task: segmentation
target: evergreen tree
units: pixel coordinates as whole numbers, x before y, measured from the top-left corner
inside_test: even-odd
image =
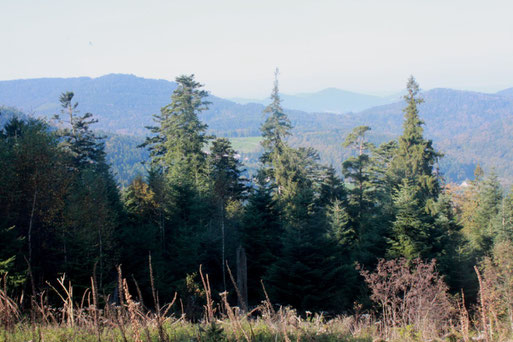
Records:
[[[433,149],[431,140],[424,139],[422,124],[417,106],[423,102],[419,95],[419,86],[411,76],[407,84],[406,106],[404,113],[403,133],[399,138],[398,146],[385,177],[390,181],[390,186],[393,196],[393,207],[395,211],[395,217],[389,241],[388,255],[394,257],[404,257],[411,259],[418,257],[425,258],[437,258],[448,253],[448,251],[455,248],[451,243],[452,239],[448,238],[454,231],[459,229],[452,218],[444,208],[444,205],[437,205],[441,191],[440,180],[434,169],[436,163],[441,155]],[[441,217],[451,220],[449,226]],[[452,230],[446,229],[450,226]]]
[[[434,173],[433,169],[438,160],[441,155],[433,149],[432,140],[426,140],[423,136],[423,122],[419,116],[418,104],[423,103],[423,99],[419,96],[420,89],[412,75],[407,82],[407,93],[404,97],[406,104],[404,111],[403,133],[399,138],[398,147],[394,157],[391,162],[388,174],[396,189],[402,186],[404,178],[411,184],[418,187],[423,194],[421,206],[424,204],[429,205],[428,201],[433,201],[440,192],[440,186],[438,178]]]
[[[196,82],[193,75],[176,77],[177,86],[171,97],[171,103],[161,109],[160,115],[153,116],[157,126],[149,127],[152,134],[141,146],[149,148],[152,159],[148,182],[151,189],[155,194],[155,200],[158,206],[159,226],[162,248],[162,257],[165,262],[165,274],[157,276],[162,280],[157,284],[161,288],[166,288],[166,295],[172,294],[171,288],[184,280],[186,275],[196,271],[202,260],[210,260],[211,242],[207,234],[215,222],[215,206],[212,199],[209,165],[204,149],[211,137],[206,134],[207,127],[198,117],[207,107],[209,103],[206,99],[208,95],[200,83]]]
[[[248,197],[248,202],[244,211],[244,215],[241,227],[241,242],[246,252],[247,258],[248,290],[249,303],[255,305],[261,302],[264,296],[260,282],[267,273],[270,267],[277,259],[281,252],[281,239],[283,230],[280,218],[280,214],[276,200],[273,199],[271,185],[265,181],[265,176],[260,174],[256,184],[251,191]]]
[[[74,171],[70,179],[69,190],[66,200],[59,231],[65,270],[77,284],[87,284],[93,269],[97,263],[99,286],[103,286],[104,276],[110,273],[119,258],[117,251],[118,233],[122,207],[117,186],[105,160],[105,146],[103,141],[104,137],[98,136],[92,131],[90,126],[98,122],[90,112],[79,116],[78,103],[73,102],[74,92],[64,92],[59,99],[62,107],[61,114],[55,116],[61,126],[57,133],[61,140],[60,148],[71,157],[70,168]]]
[[[367,126],[359,126],[354,129],[346,138],[343,144],[344,147],[350,147],[357,151],[357,157],[351,157],[344,161],[342,166],[345,179],[349,181],[353,186],[349,193],[348,207],[356,240],[360,240],[364,233],[364,229],[369,226],[369,219],[371,219],[370,210],[374,203],[373,193],[375,189],[370,181],[371,177],[370,173],[371,169],[370,157],[367,153],[373,146],[366,141],[365,134],[371,129]]]
[[[62,108],[61,115],[55,115],[55,117],[62,125],[67,124],[67,127],[63,127],[59,132],[64,139],[62,143],[63,147],[69,152],[73,159],[74,167],[81,168],[91,164],[105,163],[105,158],[104,145],[103,141],[104,137],[98,137],[90,130],[90,125],[98,122],[98,120],[93,118],[93,114],[87,113],[81,116],[79,114],[77,102],[73,103],[74,92],[66,92],[61,94],[59,100]],[[61,117],[67,117],[66,120]]]
[[[226,222],[225,213],[228,202],[241,200],[245,191],[245,187],[241,178],[241,163],[236,157],[236,153],[233,149],[229,140],[225,138],[218,138],[213,141],[209,157],[209,163],[211,171],[211,178],[213,182],[213,194],[218,210],[218,214],[221,231],[221,260],[223,280],[223,289],[226,290],[226,272],[225,268],[226,258],[226,229],[225,224]]]
[[[261,127],[262,137],[263,139],[261,143],[264,149],[264,152],[261,157],[261,161],[264,165],[268,176],[275,180],[278,188],[278,192],[280,192],[282,186],[280,177],[275,174],[279,157],[289,149],[286,140],[291,133],[292,126],[288,117],[284,112],[281,106],[281,99],[279,93],[278,75],[279,73],[277,68],[275,72],[274,86],[271,95],[271,103],[264,109],[265,121]]]
[[[431,249],[432,242],[430,239],[433,228],[430,218],[421,204],[421,199],[416,187],[408,183],[408,179],[404,179],[402,184],[394,197],[394,204],[396,211],[396,215],[392,229],[392,237],[388,253],[389,257],[396,258],[403,257],[410,260],[420,257],[427,258],[434,256]]]
[[[341,200],[335,199],[327,208],[327,220],[328,228],[327,233],[328,239],[334,242],[342,248],[348,254],[355,242],[357,233],[355,232],[354,228],[350,223],[350,217],[345,206]]]
[[[513,242],[513,194],[511,191],[508,195],[504,197],[502,201],[498,219],[496,221],[496,225],[495,229],[496,233],[494,245],[499,242],[506,241]]]
[[[121,262],[125,271],[131,273],[138,283],[141,290],[150,300],[151,296],[150,290],[151,286],[148,274],[148,254],[152,256],[152,266],[155,273],[158,277],[157,285],[160,293],[165,293],[160,286],[162,282],[160,278],[165,274],[165,266],[163,262],[163,255],[162,242],[165,237],[160,227],[160,208],[156,199],[156,195],[147,182],[141,176],[137,176],[128,187],[123,195],[124,206],[127,214],[127,221],[122,230],[120,240],[122,253],[121,258]]]
[[[200,180],[200,174],[206,172],[206,156],[203,149],[210,138],[206,133],[207,125],[201,122],[197,116],[206,109],[209,103],[206,99],[209,95],[206,91],[201,89],[202,85],[194,79],[194,75],[184,75],[176,78],[177,86],[171,97],[171,103],[161,109],[160,115],[154,115],[154,121],[159,125],[154,127],[148,127],[153,135],[147,138],[143,146],[150,150],[153,164],[162,167],[169,176],[187,178],[191,175],[197,184]]]
[[[332,166],[328,167],[320,168],[320,178],[317,183],[319,187],[317,191],[318,194],[317,205],[320,208],[325,208],[336,201],[344,201],[346,197],[346,193],[347,191],[341,179],[337,176],[336,171]]]
[[[2,148],[0,163],[2,170],[0,189],[0,230],[4,230],[9,246],[3,249],[9,259],[15,254],[16,258],[9,263],[13,271],[13,275],[21,273],[32,274],[29,293],[35,292],[35,287],[41,284],[46,277],[55,275],[58,267],[55,250],[56,244],[55,227],[58,223],[63,211],[63,203],[66,197],[70,176],[67,165],[68,160],[59,150],[57,140],[45,123],[39,120],[30,119],[26,121],[14,117],[5,125],[2,137]],[[0,261],[5,257],[0,254]],[[27,273],[27,267],[32,271]]]
[[[501,210],[503,199],[503,193],[497,177],[494,173],[483,179],[483,172],[476,172],[476,179],[471,185],[465,205],[463,209],[462,218],[465,235],[469,238],[470,245],[477,258],[479,258],[489,253],[492,249],[494,240],[498,233],[496,228],[501,229],[502,223],[499,214]]]
[[[384,144],[377,148],[366,140],[366,134],[370,131],[370,127],[364,126],[358,126],[345,139],[343,146],[353,150],[353,156],[344,161],[342,165],[342,172],[347,182],[351,183],[351,188],[348,192],[347,208],[348,222],[347,232],[352,232],[353,238],[346,247],[351,250],[355,259],[361,264],[368,265],[373,263],[384,254],[383,247],[390,219],[386,214],[388,202],[386,183],[384,173],[391,159],[390,155],[394,152],[393,145]]]

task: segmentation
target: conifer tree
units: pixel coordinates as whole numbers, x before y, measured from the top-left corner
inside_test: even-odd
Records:
[[[213,194],[218,210],[218,215],[221,229],[221,258],[223,281],[223,289],[226,290],[226,240],[225,213],[228,202],[233,201],[237,201],[242,199],[245,188],[241,178],[241,163],[236,157],[236,153],[233,149],[229,140],[225,138],[218,138],[213,141],[209,157],[209,164],[211,172],[210,176],[213,182]]]
[[[325,208],[332,203],[336,201],[344,201],[346,196],[347,189],[345,188],[344,184],[341,179],[337,176],[335,168],[331,166],[327,167],[320,168],[320,175],[318,183],[319,188],[317,192],[318,192],[317,206],[320,208]]]
[[[67,159],[60,152],[57,139],[49,130],[47,124],[39,120],[32,119],[24,120],[14,117],[5,125],[2,137],[3,147],[0,160],[0,166],[2,170],[0,189],[0,230],[4,231],[9,242],[3,252],[8,253],[7,258],[16,257],[9,263],[14,275],[22,273],[31,274],[29,288],[35,291],[43,275],[56,273],[57,266],[55,249],[56,245],[55,227],[62,215],[63,203],[66,198],[70,175],[68,171]],[[27,273],[27,266],[32,271]],[[6,256],[0,255],[0,260]]]
[[[103,137],[94,133],[90,126],[98,122],[90,112],[79,116],[78,103],[73,101],[74,92],[64,92],[59,99],[62,108],[61,114],[55,116],[61,126],[57,133],[61,139],[61,147],[71,158],[71,168],[73,172],[60,231],[65,264],[65,269],[77,283],[86,283],[95,264],[98,263],[99,287],[103,286],[104,275],[108,273],[118,260],[118,256],[116,252],[121,204],[117,186],[106,162],[105,155]],[[84,217],[90,218],[84,221]]]
[[[177,86],[171,97],[171,103],[161,109],[160,115],[154,115],[154,120],[158,125],[154,127],[148,127],[152,134],[142,145],[150,150],[153,164],[162,167],[166,174],[176,177],[188,178],[191,174],[196,183],[200,181],[200,174],[206,173],[206,156],[203,149],[210,137],[206,133],[207,125],[201,122],[198,117],[201,112],[207,109],[209,102],[205,99],[209,96],[206,91],[201,89],[202,85],[194,79],[194,75],[183,75],[176,78]]]
[[[211,200],[211,183],[207,154],[204,149],[211,137],[206,134],[207,127],[198,117],[207,107],[209,103],[206,99],[208,95],[199,82],[195,81],[193,74],[176,77],[177,87],[171,96],[171,103],[163,107],[159,115],[154,116],[156,127],[149,127],[151,134],[141,146],[149,149],[152,160],[148,183],[154,193],[159,213],[159,225],[163,255],[163,259],[166,260],[166,276],[159,277],[165,281],[158,284],[159,288],[166,288],[166,294],[171,294],[171,286],[178,286],[187,275],[195,271],[202,260],[211,260],[208,256],[210,243],[206,237],[207,231],[215,222],[215,207]]]
[[[269,177],[275,180],[278,188],[277,191],[280,192],[282,185],[280,176],[275,174],[278,162],[280,157],[289,148],[286,142],[287,138],[291,133],[292,126],[288,117],[284,112],[281,103],[281,99],[279,93],[278,75],[279,73],[276,68],[275,73],[274,86],[271,95],[271,103],[264,109],[265,121],[261,127],[261,130],[263,139],[261,143],[264,149],[264,152],[261,157],[261,161],[264,165]]]
[[[164,274],[165,266],[163,263],[163,247],[162,242],[166,236],[162,236],[163,231],[160,228],[160,208],[156,199],[156,195],[148,183],[139,174],[131,183],[125,191],[123,195],[124,206],[127,214],[127,219],[121,232],[120,245],[122,251],[121,262],[125,271],[131,272],[138,283],[141,291],[151,297],[149,290],[151,287],[150,280],[148,276],[148,255],[151,254],[152,260],[152,266],[156,275],[160,278]],[[157,285],[160,292],[163,293],[160,287],[161,282],[158,280]]]
[[[250,304],[259,304],[264,296],[260,282],[269,270],[270,266],[276,261],[281,252],[281,240],[283,232],[282,223],[280,219],[280,212],[276,201],[273,197],[271,186],[265,179],[266,178],[261,172],[258,177],[255,186],[251,189],[245,209],[241,229],[241,242],[247,254],[248,296]]]
[[[430,218],[421,204],[420,194],[415,186],[409,184],[407,179],[404,179],[394,197],[394,205],[396,210],[396,214],[392,230],[392,236],[388,253],[389,257],[396,258],[403,257],[410,260],[420,257],[428,258],[433,256],[432,250],[430,249],[431,245],[434,241],[430,241],[433,228]]]
[[[394,147],[384,144],[377,148],[367,141],[366,135],[371,129],[367,126],[358,126],[345,139],[343,146],[353,150],[353,155],[342,163],[342,172],[345,178],[352,186],[348,193],[347,207],[348,221],[347,231],[352,233],[353,238],[346,247],[351,250],[355,259],[360,263],[366,265],[374,263],[379,257],[383,257],[383,246],[389,222],[386,212],[387,199],[384,174],[390,158],[389,156]]]
[[[88,165],[103,163],[105,162],[105,157],[103,137],[98,137],[90,130],[90,125],[98,122],[98,120],[93,118],[93,114],[87,113],[81,116],[79,114],[77,102],[73,103],[74,92],[69,92],[62,93],[59,99],[62,109],[61,114],[53,116],[62,124],[68,124],[59,131],[64,140],[62,143],[63,147],[70,153],[73,159],[73,163],[76,168],[82,168]]]
[[[496,226],[494,230],[496,231],[496,235],[494,240],[494,244],[505,241],[513,242],[513,194],[510,189],[509,194],[503,198],[500,209],[498,218],[496,221]]]
[[[274,190],[273,196],[279,207],[282,228],[281,249],[279,254],[267,271],[265,279],[268,283],[271,299],[282,304],[289,304],[299,309],[303,310],[321,307],[327,300],[336,298],[343,277],[340,262],[335,255],[336,248],[327,237],[324,215],[325,211],[317,206],[320,198],[319,192],[322,169],[318,164],[319,156],[313,148],[291,148],[285,139],[290,135],[291,123],[281,107],[276,72],[274,85],[271,97],[272,102],[264,111],[268,115],[262,127],[264,153],[261,159],[263,166],[262,171],[271,183]]]
[[[502,224],[500,215],[503,202],[503,195],[502,190],[495,173],[491,173],[488,177],[481,179],[483,172],[477,172],[476,179],[472,184],[472,188],[475,192],[471,194],[473,198],[469,198],[463,213],[464,225],[464,231],[469,239],[471,247],[478,257],[488,254],[492,249],[494,240],[499,233],[496,229],[501,229]]]
[[[407,84],[407,93],[404,98],[406,102],[404,113],[403,133],[399,138],[398,146],[392,159],[386,176],[390,183],[393,199],[393,207],[395,211],[395,217],[389,240],[388,256],[405,257],[409,259],[418,257],[427,258],[437,258],[455,247],[447,237],[453,234],[447,227],[456,230],[460,229],[454,222],[452,216],[445,211],[445,206],[439,203],[441,191],[440,180],[434,168],[441,154],[435,151],[430,140],[426,140],[423,136],[423,122],[420,118],[418,107],[423,101],[419,96],[419,87],[414,78],[410,77]],[[452,220],[450,224],[441,224],[443,215]]]
[[[356,235],[356,239],[360,240],[364,232],[365,227],[368,227],[368,219],[371,218],[369,213],[370,207],[374,204],[373,195],[374,188],[370,182],[371,177],[370,172],[370,157],[367,153],[373,146],[366,141],[365,135],[371,128],[367,126],[359,126],[354,129],[346,138],[343,144],[344,147],[350,147],[356,150],[357,156],[349,158],[342,163],[344,177],[354,185],[353,189],[349,192],[349,202],[348,204],[352,221],[353,229]]]
[[[440,191],[440,186],[438,178],[434,173],[434,167],[441,155],[433,149],[432,140],[426,140],[423,135],[423,126],[424,122],[420,119],[418,106],[424,101],[419,95],[420,89],[412,75],[407,82],[407,93],[404,97],[406,104],[404,111],[403,133],[399,138],[398,147],[394,157],[391,162],[388,175],[397,190],[403,183],[404,178],[411,184],[418,187],[423,194],[422,205],[427,201],[436,198]]]

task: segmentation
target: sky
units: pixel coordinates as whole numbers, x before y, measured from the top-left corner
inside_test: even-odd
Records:
[[[178,75],[194,73],[207,90],[218,96],[260,98],[267,96],[271,92],[274,69],[280,68],[280,91],[291,94],[316,91],[330,87],[359,92],[382,95],[394,93],[404,88],[408,76],[413,74],[423,89],[442,87],[492,92],[513,86],[513,0],[320,0],[313,1],[291,0],[203,0],[146,0],[142,1],[118,0],[0,0],[0,80],[46,77],[100,76],[111,73],[128,73],[142,77],[172,80]]]

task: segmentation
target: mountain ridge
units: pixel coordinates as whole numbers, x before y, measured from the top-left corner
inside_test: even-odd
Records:
[[[478,163],[490,170],[495,166],[502,179],[513,178],[513,142],[513,108],[513,97],[508,96],[510,88],[493,94],[443,88],[435,88],[422,93],[425,100],[419,107],[421,117],[425,122],[425,135],[434,141],[435,146],[445,154],[441,164],[448,179],[458,181],[472,176],[472,169]],[[65,91],[74,91],[81,111],[93,113],[99,120],[97,129],[118,134],[141,136],[149,134],[145,127],[152,124],[151,115],[158,113],[161,107],[169,103],[171,95],[176,86],[175,82],[141,78],[133,75],[119,74],[110,74],[96,78],[52,78],[0,81],[0,105],[15,107],[33,116],[40,115],[49,118],[59,110],[58,96]],[[355,126],[366,125],[373,127],[369,138],[376,143],[397,137],[402,127],[404,102],[400,101],[373,107],[356,113],[339,114],[286,110],[294,126],[294,134],[291,138],[291,144],[315,147],[319,150],[324,161],[338,167],[349,151],[342,149],[340,145],[347,133]],[[260,126],[263,121],[263,104],[239,104],[210,94],[210,109],[202,113],[200,118],[208,124],[210,132],[219,136],[236,137],[260,136]]]

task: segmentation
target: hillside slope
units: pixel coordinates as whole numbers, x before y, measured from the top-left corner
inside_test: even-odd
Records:
[[[472,171],[478,161],[488,172],[494,167],[505,183],[511,183],[507,180],[513,178],[513,98],[513,88],[492,94],[446,89],[435,89],[424,92],[425,103],[420,106],[420,113],[426,124],[425,133],[445,155],[440,166],[449,181],[459,181],[472,176]],[[112,74],[97,78],[41,79],[6,81],[0,81],[0,105],[15,107],[35,116],[42,115],[49,118],[59,110],[58,98],[61,93],[68,90],[74,91],[82,112],[91,112],[101,120],[96,128],[108,132],[142,137],[148,133],[144,126],[152,124],[152,114],[159,112],[160,108],[170,102],[170,96],[177,84],[164,80],[143,79],[132,75]],[[311,113],[294,110],[286,110],[295,127],[291,143],[295,145],[312,146],[319,150],[324,161],[337,167],[346,156],[349,152],[341,148],[341,143],[349,130],[355,126],[365,124],[372,127],[371,139],[377,143],[394,138],[401,132],[403,102],[396,102],[371,108],[358,113],[345,114]],[[209,126],[210,132],[220,136],[237,137],[254,137],[259,135],[259,129],[262,122],[264,105],[255,103],[239,104],[210,95],[211,108],[200,116]]]
[[[389,97],[381,97],[347,91],[334,88],[328,88],[317,92],[309,93],[304,93],[293,95],[283,94],[281,95],[284,107],[295,110],[310,112],[319,112],[340,113],[355,112],[364,110],[376,106],[395,102]],[[268,103],[268,99],[248,99],[234,98],[233,101],[240,104],[253,103],[264,104]]]

